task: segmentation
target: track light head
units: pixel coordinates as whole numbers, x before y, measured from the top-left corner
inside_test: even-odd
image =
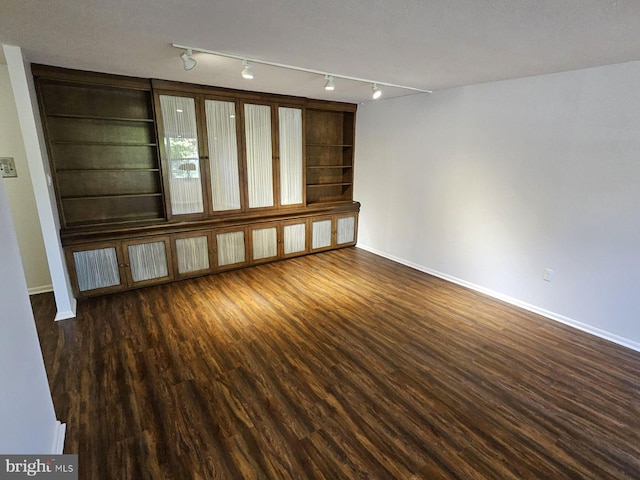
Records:
[[[372,86],[372,99],[377,100],[375,99],[379,99],[382,95],[382,90],[378,87],[376,83],[375,82]]]
[[[252,66],[250,65],[246,59],[244,60],[243,61],[243,68],[241,74],[243,78],[248,79],[253,79],[254,75],[252,70]]]
[[[325,75],[325,79],[326,81],[325,86],[325,90],[330,91],[336,90],[335,89],[335,85],[333,76],[329,75]]]
[[[191,57],[192,55],[192,49],[188,48],[180,57],[182,60],[184,65],[184,69],[188,71],[192,69],[196,66],[197,62],[196,60]]]

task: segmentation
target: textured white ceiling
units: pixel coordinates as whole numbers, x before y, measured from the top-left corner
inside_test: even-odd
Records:
[[[258,65],[254,67],[256,78],[250,82],[240,77],[240,61],[197,54],[198,67],[186,73],[171,42],[341,74],[435,90],[504,79],[558,72],[640,59],[640,1],[636,0],[215,0],[0,0],[0,43],[22,46],[25,56],[32,62],[90,70],[352,102],[370,101],[370,85],[338,80],[333,94],[323,91],[323,77]],[[385,89],[385,98],[410,93],[402,90]]]

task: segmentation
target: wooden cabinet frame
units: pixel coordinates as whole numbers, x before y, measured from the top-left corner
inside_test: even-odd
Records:
[[[173,279],[173,267],[172,252],[169,238],[165,236],[153,237],[148,238],[123,241],[121,245],[123,255],[125,271],[127,279],[128,286],[133,287],[143,286],[166,282]],[[136,281],[133,277],[129,250],[128,246],[136,246],[154,243],[159,243],[164,244],[165,258],[166,263],[164,266],[168,274],[162,276],[149,279]]]
[[[130,240],[92,243],[88,243],[66,248],[66,256],[71,275],[72,285],[77,295],[81,297],[97,295],[116,292],[121,290],[168,282],[174,279],[172,251],[168,236],[154,236]],[[74,253],[85,252],[113,248],[116,255],[120,284],[112,286],[81,291],[77,273],[78,267]],[[135,281],[132,275],[129,251],[127,247],[158,242],[164,244],[166,259],[165,267],[168,273],[163,276],[140,281]]]
[[[320,213],[300,214],[284,219],[275,216],[273,220],[248,222],[239,219],[237,223],[222,226],[217,223],[203,226],[194,230],[185,230],[184,224],[170,228],[163,233],[154,234],[144,229],[138,231],[138,236],[132,238],[129,232],[113,232],[110,241],[97,242],[92,240],[74,242],[70,245],[65,245],[65,251],[74,290],[79,297],[86,297],[117,292],[128,289],[211,274],[280,260],[293,257],[355,245],[357,238],[357,225],[359,204],[354,204],[341,207],[339,213]],[[80,292],[74,253],[105,248],[114,248],[120,284]],[[132,278],[130,255],[128,246],[145,244],[159,242],[164,243],[167,265],[167,276],[136,282]],[[204,236],[207,240],[207,257],[210,267],[194,271],[178,272],[179,254],[176,242],[180,240]],[[244,261],[220,265],[221,247],[218,243],[218,235],[240,231],[244,237],[243,247]],[[254,230],[275,228],[276,236],[276,256],[256,259],[253,254],[254,241],[253,234]],[[298,251],[285,253],[285,227],[294,225],[304,225],[304,248]],[[330,243],[320,248],[312,249],[312,228],[315,221],[330,221]],[[338,244],[338,221],[347,218],[353,218],[353,241]]]
[[[280,254],[281,258],[290,258],[299,256],[304,255],[310,252],[310,221],[307,217],[302,219],[298,219],[285,221],[280,222]],[[305,246],[303,250],[290,253],[285,253],[285,227],[293,225],[305,225]]]
[[[61,222],[60,235],[75,291],[81,298],[254,265],[355,244],[359,203],[352,200],[354,138],[356,105],[288,96],[96,73],[32,65]],[[270,162],[273,205],[264,207],[260,181],[253,193],[257,207],[249,208],[249,178],[244,105],[268,106],[271,147],[271,158],[259,156],[258,170]],[[185,170],[193,171],[187,164],[197,164],[201,178],[184,181],[177,190],[185,206],[193,206],[193,195],[202,195],[202,212],[178,214],[171,204],[172,167],[166,151],[164,121],[175,133],[167,137],[197,137],[197,153],[188,147],[191,143],[177,144],[187,150],[173,152]],[[170,109],[163,120],[160,95],[192,99],[194,120],[186,128]],[[276,237],[275,254],[265,258],[254,258],[254,232],[262,228],[273,228],[267,244],[273,250],[273,231]],[[312,250],[312,220],[324,217],[331,222],[330,243]],[[353,215],[354,236],[346,235],[348,242],[338,243],[337,225],[342,215]],[[240,245],[237,238],[226,237],[229,259],[245,257],[240,261],[220,266],[224,253],[218,235],[241,231],[245,241]],[[215,136],[207,131],[207,101],[229,102],[232,106],[215,105]],[[235,132],[235,143],[226,135],[226,144],[211,149],[220,163],[212,165],[209,153],[212,139]],[[160,246],[135,247],[153,241],[162,243],[167,264],[156,264]],[[176,242],[199,236],[207,237],[207,249],[204,253],[204,242]],[[165,102],[165,107],[191,110],[191,104],[181,107],[179,102]],[[233,160],[237,152],[238,183],[236,192]],[[212,168],[220,168],[215,184],[211,183]],[[304,249],[300,230],[291,225],[304,225]],[[291,251],[285,253],[286,235],[292,235],[288,240]],[[234,208],[230,210],[214,210],[214,197],[218,208]],[[225,115],[234,115],[235,125],[228,119]],[[266,111],[257,117],[266,122]],[[284,150],[290,155],[285,164]]]
[[[175,234],[171,236],[171,242],[173,261],[173,269],[175,278],[180,279],[204,275],[211,273],[215,270],[216,261],[215,252],[215,238],[214,238],[211,230],[205,230],[179,234]],[[191,271],[181,273],[179,270],[179,253],[177,247],[177,241],[180,240],[194,238],[198,238],[199,237],[205,237],[207,240],[207,256],[209,263],[209,267],[205,269]]]
[[[236,269],[248,266],[250,263],[250,257],[248,233],[246,225],[231,227],[214,229],[212,233],[214,245],[215,263],[215,271],[223,271]],[[220,253],[221,247],[218,243],[218,235],[228,233],[233,233],[235,232],[243,232],[244,236],[244,261],[221,265],[220,262]]]
[[[281,248],[282,239],[281,226],[279,222],[270,222],[268,223],[262,223],[251,225],[248,229],[248,250],[250,257],[250,264],[253,265],[264,263],[269,263],[282,257]],[[275,254],[271,256],[256,259],[255,256],[254,232],[266,229],[271,229],[275,230]]]
[[[113,242],[104,242],[84,244],[66,248],[65,253],[67,264],[69,268],[70,277],[73,289],[77,296],[81,296],[98,295],[112,293],[123,290],[127,288],[127,279],[125,269],[125,264],[119,242],[115,241]],[[115,251],[120,283],[112,286],[81,291],[80,289],[77,272],[78,268],[74,254],[88,251],[104,249],[108,249],[112,247]]]
[[[312,218],[309,223],[310,244],[310,248],[312,252],[317,252],[355,245],[357,241],[358,217],[357,213],[351,213],[347,214],[339,214],[323,216],[323,217]],[[321,221],[331,221],[331,240],[329,245],[313,248],[312,237],[313,239],[313,223]],[[353,240],[339,243],[338,232],[338,226],[340,219],[353,218]]]

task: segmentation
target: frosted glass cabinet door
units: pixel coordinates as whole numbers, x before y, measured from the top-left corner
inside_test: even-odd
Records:
[[[277,231],[277,227],[273,226],[272,227],[252,229],[251,231],[252,239],[252,260],[263,260],[275,258],[278,254]]]
[[[75,251],[72,253],[78,288],[79,292],[89,292],[95,290],[111,289],[109,287],[116,287],[122,285],[119,268],[118,254],[115,246],[109,246],[104,248],[99,248],[88,250]]]
[[[143,283],[155,283],[156,281],[169,279],[172,276],[169,271],[169,257],[168,240],[164,239],[157,240],[143,243],[130,243],[126,245],[127,262],[129,267],[131,285]]]
[[[247,175],[249,208],[269,207],[274,206],[273,185],[273,166],[272,161],[273,157],[271,123],[271,107],[263,105],[245,104],[244,108],[245,122]]]
[[[239,210],[241,208],[238,151],[236,131],[235,102],[205,100],[210,177],[213,211]]]
[[[306,223],[298,223],[294,224],[288,224],[283,226],[283,238],[284,248],[283,252],[285,256],[295,255],[297,253],[301,253],[306,251]]]
[[[312,249],[314,250],[323,248],[330,247],[332,243],[332,219],[325,219],[323,220],[318,220],[312,221]]]
[[[182,238],[175,238],[175,249],[178,273],[181,276],[185,276],[199,272],[205,272],[210,269],[209,248],[209,235],[199,235]]]
[[[302,133],[302,110],[297,108],[278,107],[279,129],[280,169],[280,205],[287,205],[301,204],[303,201],[303,178]]]
[[[355,242],[355,229],[356,227],[355,216],[346,216],[342,217],[337,217],[337,239],[336,241],[337,245],[349,244]]]
[[[246,263],[245,232],[243,231],[224,232],[218,233],[216,235],[218,266],[222,267]]]
[[[193,98],[164,95],[159,96],[162,118],[163,137],[167,171],[163,173],[169,177],[170,204],[172,215],[192,214],[204,212],[196,118],[196,106]]]

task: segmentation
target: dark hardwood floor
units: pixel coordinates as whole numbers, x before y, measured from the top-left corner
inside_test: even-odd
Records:
[[[77,319],[55,322],[52,294],[34,296],[32,301],[58,418],[67,424],[66,453],[79,453],[80,479],[368,479],[640,479],[640,354],[355,248],[350,248],[207,277],[80,301]]]

